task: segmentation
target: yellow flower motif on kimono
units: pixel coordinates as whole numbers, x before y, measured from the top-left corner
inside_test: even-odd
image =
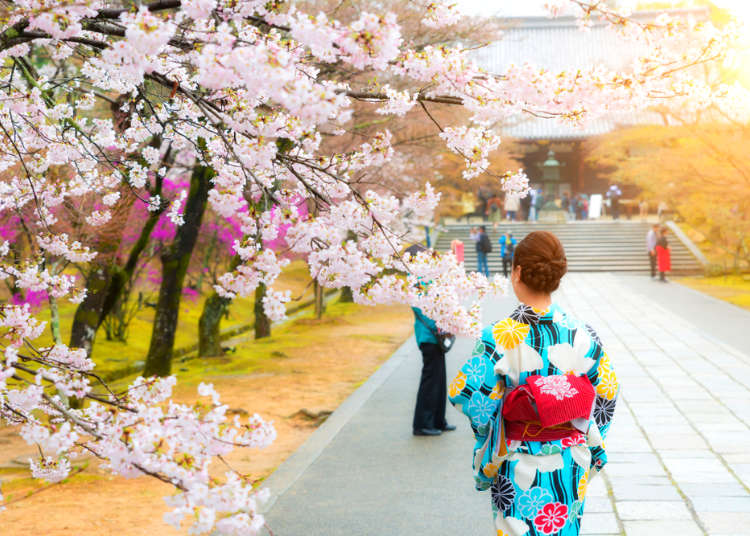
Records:
[[[600,359],[599,364],[597,369],[597,373],[600,377],[607,373],[612,371],[610,359],[608,355],[605,352]]]
[[[454,378],[449,387],[449,394],[452,398],[458,395],[466,385],[466,376],[463,372],[459,372],[457,376]]]
[[[493,337],[498,345],[506,349],[510,349],[514,348],[524,340],[528,334],[530,329],[529,325],[518,322],[510,318],[508,318],[495,324],[493,331]]]
[[[508,534],[499,529],[497,531],[497,536],[512,536]]]
[[[499,465],[491,463],[488,463],[483,467],[482,472],[489,478],[494,478],[497,474],[499,470]]]
[[[496,383],[489,395],[489,398],[493,400],[499,400],[503,397],[504,391],[504,387],[502,387],[500,383]]]
[[[598,377],[598,383],[596,387],[596,393],[608,400],[612,400],[616,396],[618,388],[617,378],[611,369],[604,374]]]
[[[580,481],[579,481],[577,490],[578,492],[578,500],[583,501],[586,493],[589,474],[589,470],[586,470]]]

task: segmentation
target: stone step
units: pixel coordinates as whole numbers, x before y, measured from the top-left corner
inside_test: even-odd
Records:
[[[645,248],[645,238],[651,224],[643,222],[584,222],[579,223],[551,224],[542,223],[530,224],[526,223],[502,224],[496,229],[488,225],[487,231],[494,250],[488,255],[488,263],[491,273],[502,272],[502,260],[499,256],[500,247],[497,240],[508,230],[512,231],[515,239],[520,240],[530,232],[538,230],[545,230],[555,233],[561,241],[566,251],[569,271],[576,272],[606,272],[650,273],[650,265]],[[445,251],[450,250],[450,243],[457,238],[465,243],[464,264],[467,270],[477,270],[477,256],[474,244],[469,237],[469,230],[477,226],[463,224],[446,226],[439,235],[434,245],[435,249]],[[674,273],[701,273],[703,268],[701,264],[684,244],[670,233],[670,247],[672,251],[672,264]]]

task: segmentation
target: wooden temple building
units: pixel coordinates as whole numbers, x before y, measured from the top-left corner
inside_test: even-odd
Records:
[[[594,22],[589,29],[582,31],[576,18],[571,16],[554,18],[534,17],[503,18],[501,22],[505,31],[502,39],[476,51],[474,57],[478,64],[491,73],[502,73],[511,65],[531,64],[554,72],[574,70],[601,65],[613,70],[626,72],[634,59],[644,52],[621,38],[615,29],[602,22]],[[498,127],[503,136],[515,139],[521,145],[523,166],[533,185],[542,187],[546,197],[560,198],[563,193],[604,193],[610,184],[585,164],[584,145],[586,141],[611,132],[619,128],[641,124],[664,124],[662,116],[656,113],[632,114],[613,113],[612,115],[596,118],[579,127],[553,119],[540,118],[525,114]],[[670,9],[670,15],[704,19],[709,16],[706,8]],[[632,17],[644,22],[652,21],[662,12],[635,12]],[[624,187],[624,198],[638,195],[631,187]]]

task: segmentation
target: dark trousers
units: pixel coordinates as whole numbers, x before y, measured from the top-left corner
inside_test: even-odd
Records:
[[[503,258],[502,261],[503,271],[504,277],[508,277],[508,268],[510,267],[512,260],[509,258]]]
[[[446,424],[445,416],[447,396],[447,386],[445,356],[439,345],[432,343],[422,343],[420,347],[423,363],[413,422],[413,429],[443,429]]]
[[[657,257],[655,253],[649,253],[650,266],[651,272],[651,276],[652,278],[656,276],[657,261]]]

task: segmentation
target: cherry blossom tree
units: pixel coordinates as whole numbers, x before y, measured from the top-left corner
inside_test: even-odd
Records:
[[[553,11],[565,4],[580,12],[582,24],[600,16],[633,42],[650,44],[629,72],[611,72],[601,67],[575,72],[548,72],[531,65],[509,66],[505,73],[484,73],[460,44],[448,46],[406,41],[397,17],[377,3],[342,14],[306,11],[304,4],[247,0],[162,0],[141,4],[95,0],[17,0],[1,2],[4,25],[0,35],[2,98],[0,102],[0,215],[19,218],[20,233],[0,244],[0,273],[18,289],[82,303],[98,290],[64,268],[72,265],[89,274],[101,253],[94,237],[112,221],[117,207],[126,202],[143,202],[153,214],[166,212],[177,228],[174,241],[164,252],[159,324],[167,336],[153,343],[147,373],[170,374],[169,331],[176,325],[177,311],[168,311],[183,288],[186,267],[206,210],[238,220],[242,236],[233,245],[237,266],[219,278],[215,289],[220,297],[251,296],[264,285],[263,309],[270,319],[282,319],[289,296],[273,289],[288,253],[306,256],[314,279],[324,288],[350,288],[358,304],[404,303],[420,307],[445,330],[475,336],[480,329],[482,298],[504,291],[505,280],[466,272],[452,255],[426,251],[404,258],[400,253],[414,226],[428,220],[440,199],[432,186],[392,193],[365,187],[361,178],[398,157],[391,130],[376,128],[367,138],[336,145],[346,133],[356,106],[371,106],[383,115],[399,117],[413,109],[424,111],[448,149],[463,159],[465,180],[491,172],[507,192],[523,193],[527,187],[523,174],[489,168],[490,155],[502,141],[488,126],[524,113],[578,124],[613,110],[640,110],[656,99],[698,108],[713,98],[713,90],[691,77],[691,68],[723,59],[732,32],[700,21],[664,18],[644,25],[595,2],[555,0]],[[200,385],[195,405],[178,404],[170,399],[175,377],[136,379],[125,391],[115,391],[98,379],[84,343],[41,347],[34,342],[44,329],[28,305],[0,304],[0,327],[5,359],[0,367],[0,414],[42,453],[30,463],[33,475],[53,482],[66,477],[76,456],[86,452],[101,458],[113,473],[125,476],[151,475],[177,487],[165,519],[176,526],[188,519],[193,533],[257,534],[264,524],[257,505],[265,495],[252,480],[228,469],[223,477],[210,467],[211,460],[237,446],[264,446],[275,437],[272,426],[257,416],[229,421],[218,394],[208,385]],[[420,15],[423,25],[436,30],[453,25],[459,16],[448,4],[429,2]],[[440,107],[462,107],[462,121],[444,125],[433,112]],[[169,193],[163,188],[164,180],[190,176],[188,189]],[[287,247],[280,252],[263,245],[276,239],[283,225]],[[61,220],[61,207],[83,218],[75,227]],[[312,208],[304,218],[295,208],[301,198]],[[417,286],[419,280],[432,281],[426,291]]]

